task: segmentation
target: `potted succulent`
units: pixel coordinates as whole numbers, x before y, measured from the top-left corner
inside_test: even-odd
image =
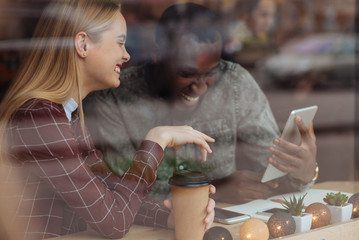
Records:
[[[290,199],[289,201],[283,197],[284,198],[284,202],[282,204],[286,209],[293,217],[295,221],[296,225],[296,229],[295,233],[300,232],[305,232],[310,230],[311,229],[312,219],[312,214],[303,212],[304,207],[305,209],[304,202],[305,195],[301,196],[297,199],[294,194]]]
[[[331,192],[332,193],[327,193],[325,197],[323,199],[324,202],[326,202],[329,209],[332,215],[330,224],[331,223],[332,224],[340,222],[344,222],[350,220],[352,213],[353,205],[350,203],[348,203],[348,196],[339,192],[335,193]]]

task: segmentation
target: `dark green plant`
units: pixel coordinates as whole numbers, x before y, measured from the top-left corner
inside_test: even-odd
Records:
[[[327,203],[328,205],[339,206],[343,206],[348,200],[348,196],[339,192],[335,193],[331,192],[326,194],[325,198],[323,198],[323,201]]]
[[[286,208],[289,213],[293,216],[302,216],[303,211],[304,207],[304,203],[303,202],[306,195],[300,196],[299,199],[296,198],[294,194],[293,193],[293,197],[291,197],[289,201],[283,197],[284,201],[284,203],[282,203],[282,206]]]
[[[157,171],[157,180],[163,180],[167,181],[172,175],[174,170],[182,170],[201,171],[207,173],[211,172],[215,168],[207,162],[198,161],[190,159],[178,159],[171,157],[164,157]],[[132,158],[126,158],[122,156],[111,155],[107,157],[107,164],[110,169],[118,176],[122,176],[127,169],[128,169],[132,162]]]

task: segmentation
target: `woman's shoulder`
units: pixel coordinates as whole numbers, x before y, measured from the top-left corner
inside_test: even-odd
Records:
[[[66,115],[62,104],[56,103],[49,100],[43,99],[30,99],[20,106],[14,113],[13,117],[20,118],[28,118],[26,117],[40,118],[45,116],[58,117],[66,117]]]
[[[48,110],[52,111],[59,112],[63,111],[63,107],[62,104],[59,104],[46,99],[31,99],[27,101],[18,108],[18,111],[23,112],[31,112],[44,110]]]

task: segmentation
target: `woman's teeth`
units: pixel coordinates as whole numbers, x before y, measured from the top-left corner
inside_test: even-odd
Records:
[[[181,93],[181,96],[186,100],[191,102],[196,101],[199,99],[199,96],[195,97],[192,97],[187,95],[183,93]]]
[[[116,66],[114,71],[118,73],[120,73],[120,67],[118,66]]]

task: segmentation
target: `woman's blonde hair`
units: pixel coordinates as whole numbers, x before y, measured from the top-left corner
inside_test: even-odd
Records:
[[[5,144],[5,130],[14,112],[22,105],[30,99],[45,99],[57,103],[62,104],[68,101],[74,93],[78,96],[79,109],[81,121],[84,130],[84,123],[81,99],[82,99],[81,92],[79,88],[79,59],[76,52],[74,44],[74,38],[77,33],[81,31],[86,32],[89,37],[93,41],[99,40],[100,34],[110,28],[120,10],[120,5],[119,1],[113,0],[54,0],[49,3],[39,20],[32,39],[31,48],[23,61],[17,76],[13,81],[4,98],[0,106],[0,151],[1,157],[3,157]]]

